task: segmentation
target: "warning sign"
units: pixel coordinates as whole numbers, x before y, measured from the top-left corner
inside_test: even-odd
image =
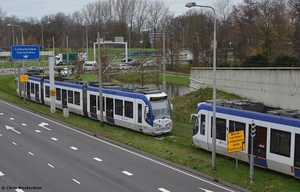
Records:
[[[28,75],[20,75],[20,82],[28,82]]]
[[[54,90],[50,90],[50,96],[55,96],[56,95],[56,91]]]
[[[227,145],[228,151],[229,153],[234,152],[241,151],[245,149],[244,136],[244,132],[242,129],[241,131],[237,131],[228,133],[227,136],[227,143],[228,141]]]

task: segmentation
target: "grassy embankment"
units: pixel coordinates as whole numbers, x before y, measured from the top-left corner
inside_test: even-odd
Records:
[[[99,126],[99,122],[71,114],[69,118],[64,118],[62,111],[58,110],[55,114],[49,114],[50,110],[48,106],[44,106],[31,102],[26,101],[26,104],[16,96],[13,75],[4,75],[0,77],[0,98],[11,102],[37,112],[38,113],[82,129],[100,137],[104,137],[145,152],[188,168],[211,176],[248,189],[252,191],[275,191],[282,192],[299,191],[300,187],[300,183],[297,179],[274,172],[255,167],[254,178],[253,184],[249,180],[249,164],[239,162],[238,173],[236,170],[235,160],[216,156],[216,171],[212,171],[211,166],[211,153],[195,148],[191,143],[192,126],[189,122],[190,114],[195,112],[196,106],[198,102],[204,101],[212,98],[212,90],[208,88],[189,93],[183,96],[170,99],[174,106],[173,114],[174,124],[172,132],[166,135],[155,137],[148,136],[143,134],[106,124],[102,127]],[[115,75],[111,75],[109,79],[113,82],[139,82],[136,78],[141,78],[141,74],[137,74],[130,72]],[[187,85],[189,80],[183,77],[168,76],[166,81],[181,85]],[[217,91],[217,98],[240,99],[238,96]],[[96,77],[89,75],[82,75],[83,80],[95,80]],[[161,82],[162,77],[158,74],[155,80]],[[14,91],[9,91],[6,85]],[[151,79],[146,77],[147,81]]]

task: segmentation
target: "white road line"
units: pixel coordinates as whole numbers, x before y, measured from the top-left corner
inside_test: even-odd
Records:
[[[14,120],[14,118],[10,118],[10,120]]]
[[[3,115],[3,113],[0,113],[0,115]]]
[[[42,131],[38,130],[35,130],[35,132],[40,133]]]
[[[52,140],[57,141],[59,139],[55,138],[51,138]]]
[[[73,146],[71,147],[70,148],[74,150],[78,150],[78,148],[77,148]]]
[[[133,174],[127,171],[123,171],[121,172],[129,176],[132,176]]]
[[[34,154],[30,152],[28,152],[29,154],[33,156]]]
[[[23,126],[27,126],[28,125],[24,123],[20,124]]]
[[[80,184],[80,182],[74,179],[71,179],[74,181],[79,184]]]
[[[0,176],[4,176],[4,175],[0,170]]]
[[[158,188],[159,191],[166,192],[171,192],[163,188]]]
[[[18,145],[14,142],[11,142],[15,145]]]
[[[15,189],[16,192],[25,192],[21,189]]]
[[[1,134],[0,134],[1,137],[3,135]]]
[[[101,161],[103,160],[97,157],[94,157],[93,159],[100,162]]]
[[[54,166],[50,164],[47,165],[50,166],[52,168],[54,168]]]

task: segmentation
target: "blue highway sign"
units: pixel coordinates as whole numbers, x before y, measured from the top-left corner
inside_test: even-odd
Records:
[[[15,45],[11,46],[11,56],[12,60],[39,60],[40,58],[40,47],[37,45]]]

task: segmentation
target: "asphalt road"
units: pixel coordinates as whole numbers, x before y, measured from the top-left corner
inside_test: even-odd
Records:
[[[228,187],[222,186],[213,182],[158,161],[119,146],[81,132],[59,123],[53,121],[4,102],[0,100],[0,188],[4,191],[12,191],[23,192],[32,191],[37,192],[41,191],[52,192],[58,191],[71,192],[77,191],[114,192],[197,192],[206,192],[235,191]]]

